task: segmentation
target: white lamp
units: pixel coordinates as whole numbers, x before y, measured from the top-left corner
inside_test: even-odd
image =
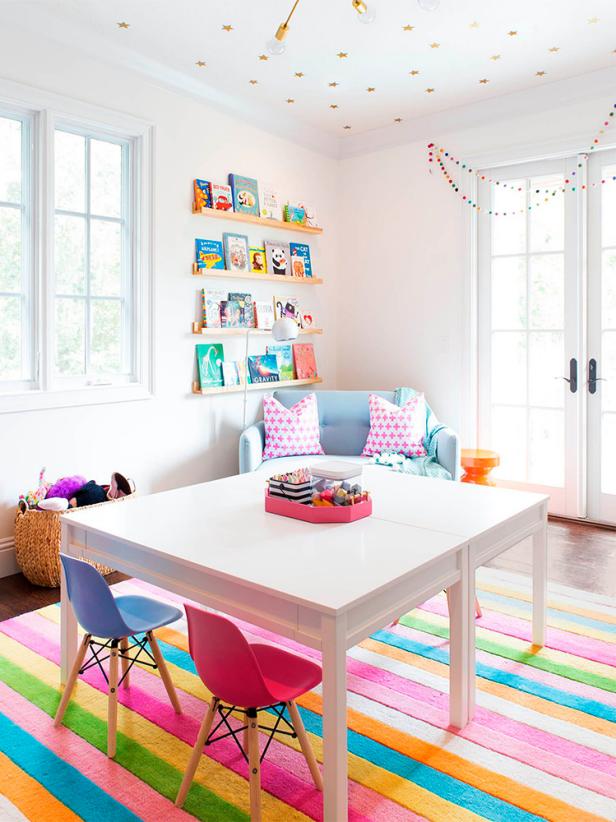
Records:
[[[295,321],[288,317],[282,317],[274,322],[271,331],[273,338],[278,342],[286,342],[296,340],[299,334],[299,326]],[[245,359],[244,362],[244,387],[243,410],[243,425],[242,430],[246,430],[247,399],[248,377],[248,358],[249,338],[251,329],[247,329],[246,334]]]

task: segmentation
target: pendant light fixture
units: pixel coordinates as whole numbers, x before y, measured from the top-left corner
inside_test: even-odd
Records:
[[[289,23],[300,1],[296,0],[293,5],[286,20],[279,25],[273,38],[268,41],[266,45],[267,51],[273,56],[277,56],[283,54],[286,49],[285,39],[289,29]],[[376,17],[375,9],[364,0],[351,0],[353,7],[357,13],[359,21],[366,24],[373,23]],[[424,0],[426,3],[430,0]],[[432,0],[438,2],[439,0]]]
[[[419,6],[422,10],[430,12],[435,11],[439,6],[441,0],[417,0]]]

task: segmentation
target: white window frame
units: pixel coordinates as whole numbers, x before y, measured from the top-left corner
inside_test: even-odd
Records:
[[[11,385],[0,394],[0,413],[139,400],[152,397],[154,391],[153,344],[153,195],[153,126],[132,116],[119,113],[8,81],[0,81],[0,111],[15,114],[23,112],[29,116],[31,124],[32,168],[32,214],[33,326],[30,336],[34,349],[34,379],[29,387]],[[131,151],[130,184],[131,207],[129,213],[131,240],[132,295],[130,310],[133,337],[131,349],[132,379],[121,378],[111,384],[105,380],[88,383],[87,379],[67,380],[54,375],[54,350],[53,327],[55,291],[53,280],[54,170],[54,133],[56,128],[129,142]]]

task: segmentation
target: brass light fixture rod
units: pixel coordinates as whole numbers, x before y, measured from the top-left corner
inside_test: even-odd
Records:
[[[295,1],[290,11],[288,16],[284,22],[280,24],[275,34],[275,39],[282,42],[286,36],[289,28],[289,23],[298,5],[300,0],[295,0]]]

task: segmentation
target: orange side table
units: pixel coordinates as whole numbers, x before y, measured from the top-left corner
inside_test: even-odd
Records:
[[[461,480],[463,482],[491,486],[495,485],[494,481],[489,476],[492,469],[500,464],[500,458],[499,454],[491,450],[479,449],[462,449],[461,454],[461,464],[465,472]]]

